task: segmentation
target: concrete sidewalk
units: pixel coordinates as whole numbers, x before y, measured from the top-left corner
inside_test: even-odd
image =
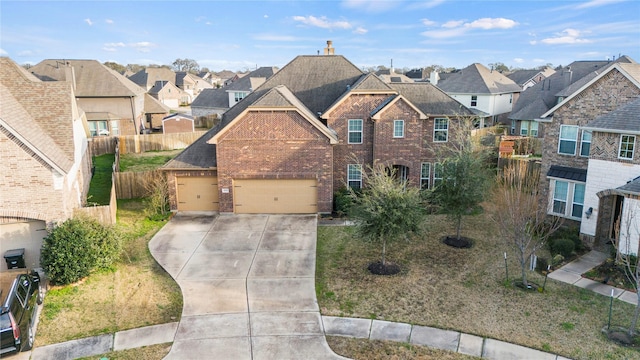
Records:
[[[574,261],[565,265],[559,269],[552,272],[547,276],[551,279],[570,284],[586,289],[590,290],[605,296],[611,296],[613,290],[613,297],[620,300],[637,306],[637,297],[636,293],[621,289],[589,279],[582,277],[582,274],[602,264],[608,257],[607,253],[593,250]]]

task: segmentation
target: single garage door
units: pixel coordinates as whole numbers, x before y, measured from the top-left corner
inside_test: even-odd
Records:
[[[177,198],[179,211],[219,211],[219,199],[217,181],[217,177],[177,177]]]
[[[297,179],[293,180],[281,179],[274,180],[256,179],[248,179],[244,180],[234,180],[234,211],[237,213],[269,213],[298,214],[317,213],[317,183],[315,179]]]

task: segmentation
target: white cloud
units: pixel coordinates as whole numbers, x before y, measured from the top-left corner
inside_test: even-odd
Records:
[[[477,28],[485,30],[496,29],[507,29],[515,27],[518,23],[513,20],[502,18],[481,18],[465,25],[466,27],[473,28]]]
[[[150,52],[152,48],[156,46],[156,44],[149,42],[136,42],[138,43],[134,43],[128,44],[128,46],[133,48],[140,52]]]
[[[422,19],[421,21],[423,25],[428,27],[433,26],[435,26],[437,23],[434,21],[427,19]]]
[[[592,41],[588,39],[582,38],[583,32],[578,30],[569,28],[564,30],[560,33],[557,33],[555,37],[546,38],[540,41],[545,44],[553,45],[562,44],[578,44],[591,43]]]
[[[87,18],[83,20],[85,21],[84,22],[88,24],[90,26],[94,25],[93,24],[92,20],[88,18]]]
[[[107,19],[104,21],[108,24],[114,24],[114,21],[111,19]]]
[[[452,20],[445,22],[442,26],[442,27],[447,28],[454,28],[459,27],[464,24],[464,21],[462,20]]]
[[[335,29],[333,28],[342,29],[349,29],[353,27],[349,22],[340,20],[341,21],[331,21],[324,17],[306,16],[308,17],[302,16],[294,16],[293,20],[301,23],[305,25],[311,26],[328,29]]]
[[[604,6],[621,2],[626,1],[624,0],[591,0],[580,4],[575,7],[577,9],[583,9],[597,7]]]
[[[354,34],[363,35],[367,33],[369,31],[364,28],[360,27],[356,28],[353,32]]]
[[[121,42],[116,42],[118,43],[105,43],[102,48],[104,51],[113,52],[117,51],[118,48],[121,48],[126,46],[125,44]]]
[[[432,30],[426,31],[421,33],[421,35],[432,38],[437,39],[456,37],[460,36],[466,33],[468,29],[461,27],[456,28],[439,30]]]
[[[521,58],[515,58],[512,60],[516,63],[523,63],[525,60]]]
[[[269,16],[265,14],[263,17],[266,19],[270,17]]]
[[[0,48],[0,55],[3,56],[8,56],[8,54],[4,49]]]

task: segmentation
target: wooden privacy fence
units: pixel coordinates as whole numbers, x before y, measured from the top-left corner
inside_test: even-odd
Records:
[[[149,134],[137,135],[94,137],[89,139],[89,145],[92,156],[99,156],[105,154],[115,154],[116,144],[122,154],[131,153],[137,153],[151,151],[161,151],[183,149],[194,142],[204,134],[207,130],[191,132],[168,134]]]
[[[143,172],[114,172],[114,181],[116,192],[116,197],[119,199],[129,199],[147,197],[147,193],[146,184],[149,178],[153,176],[163,176],[163,174],[159,174],[155,171],[147,171]]]
[[[99,222],[106,225],[111,225],[116,223],[116,212],[117,208],[115,180],[115,176],[112,175],[112,182],[110,198],[109,205],[95,206],[89,206],[76,209],[74,213],[85,215],[97,220]]]

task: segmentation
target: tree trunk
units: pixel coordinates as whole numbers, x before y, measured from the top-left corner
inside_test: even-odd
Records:
[[[629,330],[629,335],[632,336],[634,335],[637,322],[638,318],[640,314],[640,292],[637,292],[637,295],[638,305],[636,305]]]
[[[526,288],[528,288],[528,284],[526,272],[526,262],[522,262],[521,264],[522,278],[523,286]]]
[[[461,238],[461,228],[462,216],[458,216],[457,222],[456,233],[457,240],[460,240]]]
[[[385,260],[386,248],[386,241],[384,238],[382,241],[383,248],[382,249],[382,262],[383,268],[386,264]]]

